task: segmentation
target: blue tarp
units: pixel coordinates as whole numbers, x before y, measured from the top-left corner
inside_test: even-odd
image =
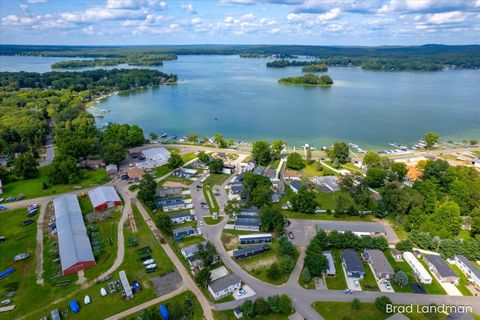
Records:
[[[78,301],[74,300],[71,300],[69,304],[70,308],[71,309],[74,314],[75,312],[75,314],[79,312],[79,306]]]
[[[13,268],[9,268],[0,273],[0,279],[7,277],[9,275],[15,271],[15,269]]]
[[[160,305],[159,309],[162,319],[163,320],[168,320],[169,318],[169,314],[167,309],[165,305],[161,304],[163,305]]]

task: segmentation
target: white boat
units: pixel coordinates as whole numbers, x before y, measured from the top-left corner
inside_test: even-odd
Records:
[[[89,296],[87,294],[84,299],[84,303],[85,305],[90,304],[91,300]]]
[[[157,267],[156,264],[151,264],[145,267],[148,269],[155,269]]]
[[[154,259],[149,259],[143,262],[144,265],[149,265],[154,263],[155,262]]]
[[[103,295],[103,297],[107,296],[107,292],[105,288],[102,287],[100,291],[102,297]]]

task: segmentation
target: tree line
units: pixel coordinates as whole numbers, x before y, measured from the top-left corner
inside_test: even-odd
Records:
[[[84,59],[80,60],[68,60],[56,62],[51,65],[52,69],[62,69],[96,67],[117,66],[121,64],[126,64],[132,66],[159,66],[163,65],[163,61],[168,60],[174,60],[178,57],[174,54],[132,54],[125,57],[113,58],[99,58],[87,60]]]

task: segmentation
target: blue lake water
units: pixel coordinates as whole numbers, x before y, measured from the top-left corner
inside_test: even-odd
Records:
[[[276,82],[280,77],[301,75],[301,68],[269,69],[265,67],[266,59],[243,59],[236,56],[179,56],[178,60],[165,62],[164,66],[155,68],[164,72],[177,74],[180,81],[175,85],[143,90],[128,94],[114,95],[97,104],[92,111],[107,109],[111,110],[99,124],[109,121],[122,123],[139,124],[147,134],[151,132],[184,135],[194,132],[201,136],[219,133],[230,138],[249,140],[281,138],[294,145],[309,143],[315,146],[323,146],[337,140],[352,142],[371,147],[386,146],[390,141],[406,144],[416,142],[427,131],[438,131],[444,139],[480,139],[480,70],[451,70],[439,72],[387,72],[367,71],[357,68],[330,68],[328,73],[336,83],[330,88],[309,88],[281,85]],[[17,57],[0,57],[0,70],[5,71],[50,71],[49,64],[65,58]]]

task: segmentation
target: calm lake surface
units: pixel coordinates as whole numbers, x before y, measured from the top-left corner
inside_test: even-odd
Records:
[[[480,70],[453,70],[438,72],[386,72],[364,71],[358,68],[330,68],[329,74],[335,82],[331,88],[309,88],[281,85],[276,82],[280,77],[301,75],[301,68],[269,69],[265,67],[267,59],[243,59],[236,56],[179,56],[178,60],[165,62],[164,66],[155,68],[164,72],[177,74],[180,81],[175,85],[137,91],[133,93],[112,96],[99,103],[92,110],[93,114],[104,108],[112,111],[97,123],[101,125],[108,121],[123,123],[139,124],[147,134],[151,132],[173,134],[180,136],[194,132],[201,136],[219,133],[230,138],[249,140],[282,138],[290,144],[299,145],[306,143],[319,147],[340,140],[357,143],[365,147],[380,147],[392,142],[405,144],[414,143],[427,131],[437,131],[446,139],[480,139]],[[0,57],[0,70],[5,71],[50,71],[50,64],[66,58],[15,57]]]

